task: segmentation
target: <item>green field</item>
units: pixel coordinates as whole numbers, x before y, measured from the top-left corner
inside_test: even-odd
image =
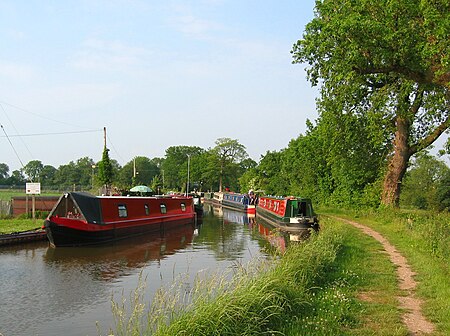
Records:
[[[5,189],[0,189],[0,201],[9,201],[13,198],[11,197],[22,196],[26,196],[25,190],[19,190],[13,189],[15,190]],[[61,192],[51,191],[45,192],[47,191],[44,191],[39,195],[44,196],[58,196],[62,194]]]

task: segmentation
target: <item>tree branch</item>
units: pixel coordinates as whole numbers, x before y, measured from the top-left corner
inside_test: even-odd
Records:
[[[448,115],[445,121],[438,126],[433,132],[423,139],[410,147],[409,150],[409,154],[412,155],[425,148],[432,144],[438,137],[450,127],[450,115]]]
[[[434,78],[434,75],[432,71],[428,71],[425,73],[413,71],[407,68],[395,65],[383,67],[367,67],[363,68],[353,67],[353,70],[359,74],[363,75],[376,74],[385,74],[396,73],[404,75],[409,79],[413,80],[418,83],[423,84],[430,84],[442,86],[449,89],[449,83],[447,83],[440,78]],[[447,78],[444,74],[443,78]]]

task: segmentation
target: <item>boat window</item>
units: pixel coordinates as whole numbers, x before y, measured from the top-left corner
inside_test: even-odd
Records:
[[[160,209],[162,214],[166,214],[167,213],[167,209],[165,204],[161,203],[160,205]]]
[[[150,213],[149,208],[148,204],[144,204],[145,212],[146,215],[149,215],[149,211]]]
[[[186,211],[186,207],[185,203],[181,203],[181,209],[184,213]]]
[[[126,205],[120,204],[118,206],[119,217],[127,217],[127,210]]]
[[[301,216],[307,216],[308,212],[307,214],[307,206],[306,202],[303,202],[299,203],[298,211],[298,215]]]

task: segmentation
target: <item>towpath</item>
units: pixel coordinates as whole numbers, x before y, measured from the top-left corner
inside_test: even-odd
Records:
[[[404,310],[403,321],[409,331],[409,335],[423,335],[432,333],[435,329],[434,325],[426,319],[422,312],[421,308],[423,301],[415,295],[417,284],[414,278],[415,273],[411,269],[405,257],[400,254],[393,245],[378,232],[368,227],[357,222],[334,216],[328,216],[328,217],[345,222],[359,229],[366,234],[372,237],[382,244],[383,248],[389,256],[390,260],[397,268],[397,275],[399,282],[399,287],[402,291],[404,295],[396,297],[400,307]]]

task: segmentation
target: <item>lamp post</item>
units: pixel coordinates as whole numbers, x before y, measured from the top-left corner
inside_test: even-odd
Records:
[[[94,171],[96,167],[95,163],[94,165],[90,166],[92,167],[92,172],[91,183],[91,187],[93,190],[94,186]]]
[[[137,184],[136,180],[136,176],[140,173],[137,171],[136,164],[136,157],[134,157],[133,160],[133,171],[132,184],[135,185]]]
[[[187,178],[187,182],[186,197],[189,193],[189,187],[190,171],[190,154],[187,154],[188,160]]]

